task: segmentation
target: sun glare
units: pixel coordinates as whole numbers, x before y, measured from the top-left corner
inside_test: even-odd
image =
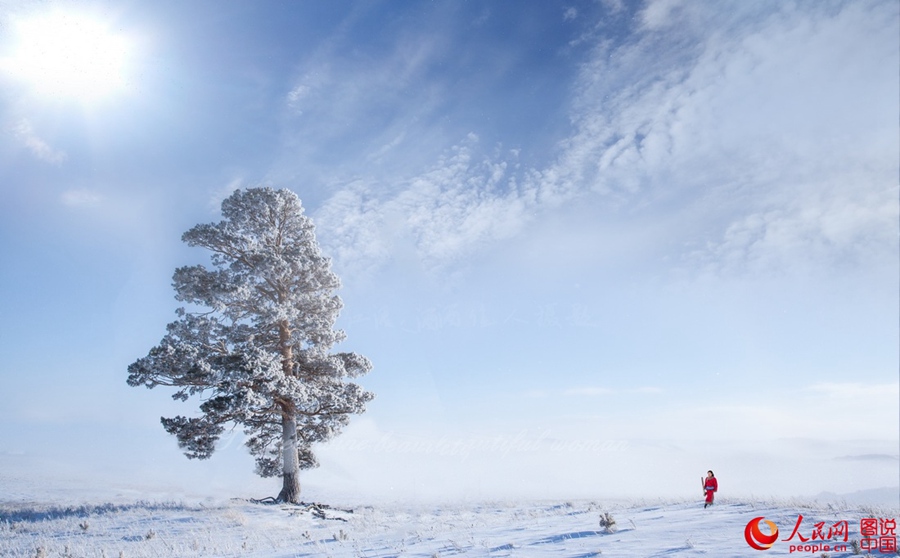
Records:
[[[18,41],[10,57],[3,62],[10,74],[33,87],[36,92],[43,95],[87,101],[104,97],[123,89],[125,82],[125,69],[129,48],[125,38],[111,31],[101,22],[84,16],[61,13],[54,13],[19,22],[17,26]]]

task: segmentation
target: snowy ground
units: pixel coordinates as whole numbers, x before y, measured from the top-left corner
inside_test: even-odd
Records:
[[[823,556],[823,549],[791,551],[789,536],[802,513],[799,535],[809,539],[816,523],[849,522],[849,540],[859,539],[860,519],[869,517],[898,519],[897,507],[868,507],[843,504],[807,504],[803,503],[724,500],[706,511],[700,502],[610,502],[594,501],[415,504],[388,503],[346,506],[345,512],[338,503],[323,512],[300,506],[254,504],[244,500],[145,501],[120,497],[116,501],[63,505],[24,500],[0,502],[0,556],[9,557],[223,557],[234,556],[267,557],[328,556],[340,557],[447,556],[675,557],[680,556]],[[749,548],[743,533],[748,522],[761,515],[779,525],[780,541],[764,553]],[[616,529],[608,531],[600,527],[601,513],[609,513],[616,521]],[[853,555],[849,550],[827,553],[833,557]]]

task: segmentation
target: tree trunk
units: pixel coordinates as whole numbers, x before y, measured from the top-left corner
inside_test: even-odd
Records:
[[[299,465],[297,442],[297,426],[295,417],[285,413],[282,419],[282,425],[283,483],[283,487],[277,499],[281,502],[295,504],[300,502]]]
[[[293,405],[287,404],[282,407],[282,425],[283,487],[277,499],[282,502],[295,504],[300,502],[299,466],[299,459],[297,443],[297,425]],[[282,357],[282,364],[284,375],[289,376],[293,374],[293,363],[292,348],[290,342],[291,333],[288,321],[282,321],[279,325],[280,348]]]

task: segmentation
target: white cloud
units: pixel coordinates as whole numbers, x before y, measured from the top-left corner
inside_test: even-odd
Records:
[[[610,208],[674,223],[661,229],[657,244],[674,247],[668,257],[672,265],[688,265],[693,273],[762,273],[795,268],[829,269],[834,266],[896,258],[898,145],[896,133],[898,87],[894,70],[898,65],[897,8],[892,2],[850,3],[837,10],[809,4],[802,11],[785,5],[765,13],[749,5],[740,13],[710,5],[685,5],[670,0],[650,3],[642,14],[643,25],[654,28],[619,46],[600,39],[575,84],[571,108],[572,134],[560,144],[555,162],[540,169],[509,154],[488,156],[473,138],[455,147],[426,171],[386,186],[373,179],[361,179],[326,203],[317,217],[337,260],[367,267],[382,265],[389,257],[419,259],[429,269],[443,268],[491,244],[518,236],[538,215],[587,196],[600,197]],[[392,65],[362,79],[363,89],[387,96],[402,90],[422,70],[429,53],[399,48]],[[389,152],[410,147],[404,124],[385,132],[367,159],[375,162]],[[337,90],[343,115],[357,114],[363,91],[348,86]],[[665,25],[677,15],[686,25]]]
[[[455,147],[430,170],[405,182],[397,190],[380,193],[376,185],[359,183],[334,195],[315,215],[328,253],[345,266],[360,268],[377,267],[388,257],[403,258],[405,254],[421,261],[428,271],[439,269],[469,254],[480,246],[515,236],[531,218],[535,205],[535,192],[528,186],[518,186],[514,174],[515,161],[478,158],[478,138],[472,135],[463,143]]]
[[[799,269],[822,263],[835,267],[869,265],[891,259],[896,238],[894,229],[898,220],[897,188],[883,187],[880,191],[868,185],[859,188],[859,192],[854,192],[848,186],[857,184],[847,177],[839,177],[846,181],[830,192],[824,189],[824,184],[798,185],[800,189],[810,192],[802,199],[791,199],[750,214],[731,223],[719,241],[711,243],[696,254],[698,262],[707,266],[706,270],[716,273],[757,272],[776,273],[780,270]],[[816,197],[824,191],[827,195]]]
[[[403,108],[411,112],[428,110],[428,81],[423,78],[430,65],[444,46],[437,37],[416,34],[408,37],[397,37],[395,49],[374,60],[365,56],[347,58],[333,51],[334,45],[329,43],[310,57],[285,99],[288,107],[304,116],[301,132],[308,133],[310,125],[321,126],[323,134],[339,135],[351,130],[358,130],[365,120],[371,117],[374,106],[388,111],[398,99],[414,93],[426,106],[405,104]]]
[[[569,389],[564,392],[565,395],[574,396],[594,396],[609,395],[615,393],[611,389],[599,387],[584,387],[582,388],[577,388]]]
[[[62,193],[60,198],[63,204],[70,207],[97,207],[103,200],[103,196],[97,192],[86,189],[76,189],[74,190],[68,190]]]
[[[18,140],[37,158],[41,160],[55,165],[59,165],[67,159],[67,154],[63,151],[54,148],[36,134],[31,123],[23,118],[13,130]]]
[[[284,108],[283,133],[285,149],[274,163],[269,175],[277,182],[312,184],[379,180],[383,178],[408,177],[432,164],[439,153],[459,138],[461,133],[454,130],[448,134],[444,126],[437,123],[448,100],[450,83],[435,77],[444,59],[455,56],[450,39],[441,33],[428,33],[417,29],[400,29],[386,50],[344,52],[348,38],[339,34],[306,57],[283,96]],[[349,29],[367,8],[360,6],[349,16],[345,26]]]
[[[217,213],[220,211],[222,202],[232,194],[236,190],[245,186],[245,181],[243,177],[236,177],[211,194],[209,201],[209,209]]]
[[[566,389],[562,395],[571,396],[601,396],[616,395],[639,394],[649,395],[662,393],[663,390],[657,387],[649,386],[645,387],[622,389],[616,389],[600,387],[585,387]]]
[[[608,12],[613,15],[622,12],[625,8],[624,0],[602,0],[602,3]]]
[[[400,257],[400,248],[395,241],[396,236],[395,229],[402,227],[402,222],[397,222],[379,200],[374,197],[368,184],[357,183],[335,193],[317,213],[315,217],[318,233],[322,240],[326,253],[338,263],[342,268],[360,273],[365,273],[374,269],[393,257]]]
[[[682,6],[684,0],[650,0],[639,15],[642,27],[649,30],[655,30],[666,26],[670,24],[672,19],[673,13]]]
[[[301,83],[297,85],[288,93],[287,98],[288,104],[293,107],[295,106],[307,96],[308,96],[311,90],[310,86]]]
[[[405,130],[401,130],[395,137],[370,154],[368,154],[366,158],[371,161],[380,162],[384,156],[391,152],[396,150],[396,148],[402,144],[406,138],[407,133]]]
[[[900,405],[900,383],[876,384],[869,384],[854,382],[847,382],[843,383],[821,383],[810,386],[806,391],[817,396],[843,400],[846,405],[860,407],[871,404],[873,400],[885,401]]]
[[[778,267],[797,261],[828,266],[849,256],[857,259],[895,255],[897,208],[897,84],[894,69],[898,66],[897,11],[894,3],[849,4],[836,13],[821,8],[799,13],[787,8],[766,18],[750,17],[737,23],[720,14],[703,14],[698,20],[718,17],[727,33],[672,28],[645,35],[641,41],[614,50],[602,43],[581,75],[573,115],[576,131],[564,144],[556,165],[543,172],[542,191],[591,188],[614,203],[653,211],[674,201],[707,221],[700,265],[729,271]],[[659,28],[676,3],[650,3],[643,17]]]
[[[748,381],[745,388],[738,394],[719,394],[716,399],[708,398],[691,405],[665,409],[653,414],[636,426],[635,436],[643,435],[677,439],[742,440],[746,441],[802,438],[813,440],[852,440],[869,439],[896,440],[900,432],[900,426],[896,419],[900,410],[900,386],[896,382],[867,384],[854,382],[816,384],[800,389],[783,389],[772,379],[756,378]]]

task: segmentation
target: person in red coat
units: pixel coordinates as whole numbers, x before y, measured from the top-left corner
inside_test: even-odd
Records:
[[[705,508],[713,504],[715,491],[717,493],[718,485],[717,480],[712,470],[709,470],[705,479],[701,478],[705,496],[705,501],[704,508]]]

